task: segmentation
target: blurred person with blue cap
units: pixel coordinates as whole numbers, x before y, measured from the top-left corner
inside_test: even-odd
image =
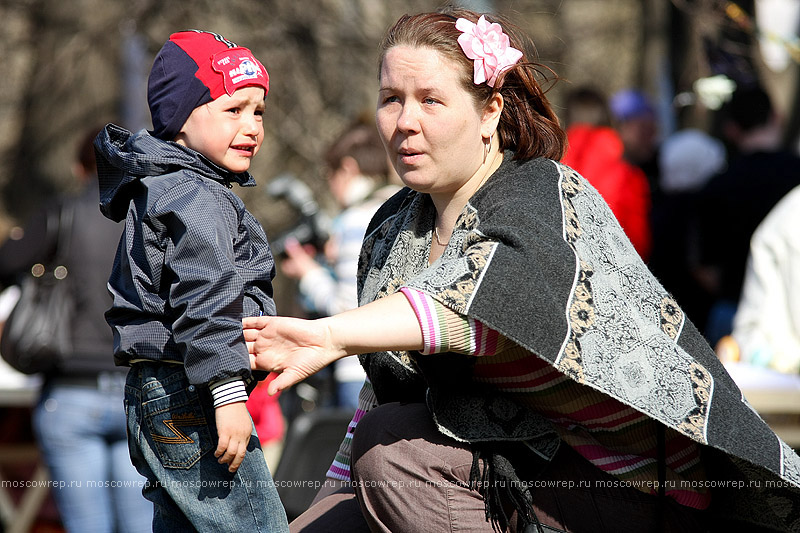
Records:
[[[654,106],[646,94],[638,89],[629,88],[618,91],[609,99],[609,106],[614,124],[624,145],[624,157],[631,163],[641,168],[647,176],[651,186],[654,191],[658,181],[658,165],[657,161],[658,141],[658,120]]]

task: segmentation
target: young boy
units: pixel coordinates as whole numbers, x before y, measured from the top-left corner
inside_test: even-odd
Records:
[[[102,212],[112,220],[126,222],[109,282],[114,304],[105,316],[114,333],[116,364],[129,366],[125,397],[131,459],[148,481],[142,492],[155,506],[153,531],[288,531],[286,517],[262,454],[245,403],[249,388],[255,384],[241,327],[242,316],[275,313],[271,283],[275,265],[263,229],[231,190],[233,183],[251,187],[255,182],[247,171],[265,136],[262,121],[269,74],[251,52],[211,32],[186,31],[173,34],[157,55],[149,77],[148,100],[154,129],[134,134],[110,123],[96,139]]]

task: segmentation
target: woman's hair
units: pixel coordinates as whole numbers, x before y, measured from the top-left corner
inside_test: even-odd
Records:
[[[560,160],[566,148],[566,136],[537,79],[548,80],[542,70],[553,71],[527,59],[534,49],[531,41],[505,19],[492,15],[486,17],[488,21],[500,23],[504,31],[509,37],[511,46],[523,51],[524,55],[516,64],[502,73],[493,88],[486,83],[473,84],[473,61],[464,54],[457,40],[461,33],[455,26],[456,20],[462,17],[476,24],[480,15],[472,11],[447,6],[438,12],[402,16],[386,34],[380,48],[379,71],[388,50],[399,45],[432,49],[461,66],[463,88],[471,94],[479,109],[484,109],[495,93],[501,94],[505,102],[498,127],[500,149],[514,151],[514,159],[527,159],[542,157]]]

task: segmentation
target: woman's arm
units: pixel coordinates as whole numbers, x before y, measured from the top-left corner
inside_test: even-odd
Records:
[[[334,324],[354,323],[363,338],[343,343],[354,350],[357,344],[366,352],[382,350],[414,350],[428,354],[450,351],[477,356],[493,355],[506,349],[511,342],[477,321],[450,310],[420,291],[403,287],[400,292],[358,309],[331,318]],[[277,355],[281,353],[281,343],[286,342],[284,351],[299,350],[298,357],[311,357],[310,363],[322,365],[313,372],[325,366],[326,357],[333,361],[348,353],[347,348],[336,350],[328,340],[334,336],[328,332],[323,319],[312,321],[279,317],[257,317],[244,319],[245,336],[254,368],[279,371]],[[342,444],[328,473],[329,482],[320,492],[317,500],[334,492],[341,486],[335,481],[349,478],[351,439],[359,420],[377,401],[368,378],[359,395],[359,405]],[[350,334],[339,330],[346,339]],[[304,367],[304,373],[311,370]]]
[[[357,308],[329,317],[312,320],[283,317],[248,317],[243,320],[244,332],[253,368],[275,372],[279,374],[268,386],[268,394],[274,394],[305,379],[340,358],[351,355],[390,350],[422,350],[423,340],[420,324],[415,313],[404,294],[396,293]]]

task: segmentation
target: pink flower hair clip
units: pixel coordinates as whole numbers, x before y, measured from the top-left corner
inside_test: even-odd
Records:
[[[474,60],[474,83],[478,85],[484,82],[493,87],[500,73],[518,62],[523,54],[520,50],[511,47],[508,35],[503,32],[500,24],[488,22],[482,15],[476,24],[464,18],[458,18],[455,25],[458,30],[463,32],[458,38],[458,42],[467,57]]]

